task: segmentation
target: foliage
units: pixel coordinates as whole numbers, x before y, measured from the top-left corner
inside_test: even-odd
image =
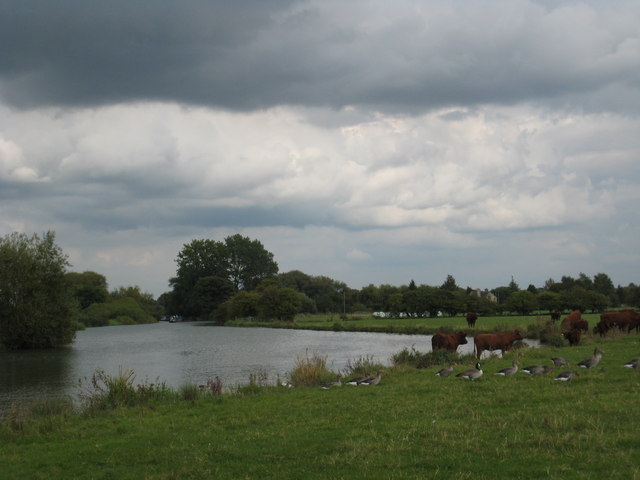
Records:
[[[418,351],[412,346],[411,350],[405,348],[392,356],[392,361],[394,365],[409,365],[419,369],[432,367],[432,366],[445,364],[458,363],[462,361],[458,353],[445,349],[438,349],[424,353]]]
[[[298,292],[290,288],[282,287],[275,285],[269,285],[260,292],[258,307],[259,316],[263,319],[275,319],[285,321],[293,321],[295,315],[299,312],[301,304],[301,298]]]
[[[90,271],[86,271],[81,273],[75,272],[67,272],[66,279],[73,296],[76,300],[80,309],[84,309],[94,303],[102,303],[106,301],[109,295],[106,277],[95,272]]]
[[[255,289],[261,280],[274,276],[278,270],[277,264],[273,259],[273,254],[267,251],[261,242],[237,234],[226,238],[223,242],[207,239],[199,239],[183,246],[176,260],[178,265],[176,277],[169,280],[173,290],[162,299],[166,309],[172,312],[179,312],[187,316],[199,317],[207,316],[213,312],[237,291]]]
[[[124,298],[132,298],[145,312],[156,320],[160,320],[164,312],[162,306],[154,299],[152,294],[146,292],[142,292],[138,286],[134,286],[122,287],[122,286],[109,293],[109,300],[116,300]]]
[[[120,370],[118,375],[110,375],[98,368],[94,373],[89,381],[85,380],[78,383],[78,394],[85,408],[89,410],[100,410],[143,405],[150,402],[174,397],[173,392],[162,382],[150,383],[146,381],[142,383],[135,384],[135,373],[131,370]]]
[[[305,355],[301,355],[296,358],[296,362],[294,367],[289,373],[290,384],[296,387],[301,387],[320,386],[328,383],[336,379],[336,373],[329,370],[326,366],[327,357],[316,354],[310,356],[307,351]]]
[[[535,294],[527,290],[513,292],[509,297],[507,303],[507,307],[510,311],[519,313],[522,315],[528,315],[537,308],[537,300]]]
[[[345,371],[347,376],[356,376],[369,375],[378,371],[384,369],[384,365],[374,361],[374,356],[361,356],[361,357],[348,361]]]
[[[134,299],[130,297],[119,297],[104,303],[93,304],[79,313],[79,320],[87,326],[92,327],[125,324],[136,324],[153,323],[158,320],[152,316]]]
[[[41,237],[35,234],[29,238],[26,234],[14,233],[0,239],[0,344],[10,349],[35,348],[48,348],[68,344],[75,338],[75,324],[73,302],[65,276],[68,263],[67,257],[55,243],[55,233],[47,232]]]

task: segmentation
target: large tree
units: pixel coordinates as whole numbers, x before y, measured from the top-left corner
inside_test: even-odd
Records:
[[[39,236],[35,234],[30,237],[25,234],[13,233],[0,239],[0,342],[8,349],[35,348],[49,348],[64,345],[73,341],[75,335],[74,306],[74,299],[65,275],[68,264],[67,257],[55,243],[55,234],[51,231]]]
[[[176,260],[178,266],[176,276],[169,281],[173,288],[169,298],[163,299],[163,303],[176,313],[197,317],[209,315],[221,304],[228,299],[238,290],[252,290],[264,279],[275,275],[278,271],[277,263],[273,259],[273,254],[267,251],[259,241],[237,234],[220,241],[205,239],[193,240],[191,243],[184,245]]]
[[[225,239],[227,261],[228,267],[228,278],[235,285],[238,290],[254,290],[263,279],[272,277],[278,273],[278,266],[274,259],[274,255],[266,250],[261,242],[236,234]]]

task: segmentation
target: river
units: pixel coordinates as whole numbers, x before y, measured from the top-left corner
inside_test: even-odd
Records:
[[[371,357],[376,362],[388,365],[393,354],[413,346],[422,353],[431,349],[430,336],[369,333],[208,326],[200,323],[173,323],[161,322],[156,324],[91,328],[77,332],[77,338],[71,346],[55,350],[21,351],[0,353],[0,412],[6,412],[11,404],[33,401],[39,398],[66,395],[77,398],[79,380],[86,382],[98,368],[110,375],[116,375],[121,371],[133,369],[137,383],[162,381],[172,388],[177,388],[186,383],[203,384],[218,375],[225,386],[248,384],[250,374],[267,374],[269,383],[274,384],[278,378],[284,379],[294,366],[298,356],[317,354],[326,357],[328,369],[339,371],[360,358]],[[472,342],[459,348],[459,352],[472,352]]]

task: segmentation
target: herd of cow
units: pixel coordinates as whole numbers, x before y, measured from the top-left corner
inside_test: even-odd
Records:
[[[627,333],[635,330],[640,333],[640,314],[634,310],[624,310],[617,312],[609,312],[601,314],[600,320],[593,329],[594,334],[605,336],[610,330],[615,329]],[[476,334],[474,338],[474,352],[479,359],[483,351],[500,350],[502,354],[510,349],[514,342],[523,338],[517,329],[512,332],[485,334]],[[561,329],[570,346],[579,345],[582,334],[587,332],[589,327],[587,320],[583,319],[581,311],[577,310],[570,313],[561,323]],[[432,350],[441,349],[456,351],[459,345],[467,344],[466,334],[462,332],[455,333],[435,333],[432,338]],[[474,326],[478,316],[473,312],[469,312],[466,317],[469,327]],[[551,314],[552,321],[559,320],[561,313],[556,311]]]

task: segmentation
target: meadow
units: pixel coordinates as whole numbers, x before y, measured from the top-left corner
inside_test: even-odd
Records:
[[[637,406],[640,392],[640,371],[622,367],[625,362],[640,355],[640,335],[634,334],[601,338],[588,335],[578,347],[521,348],[482,360],[483,376],[474,382],[455,377],[441,378],[434,374],[443,364],[421,369],[400,363],[383,369],[383,379],[378,386],[294,387],[252,385],[222,396],[187,388],[179,392],[163,392],[156,386],[142,392],[144,401],[124,405],[110,404],[72,412],[64,404],[35,408],[25,417],[17,413],[0,427],[0,469],[3,478],[154,479],[316,479],[494,479],[498,478],[617,479],[640,479],[640,411]],[[553,380],[556,373],[533,377],[520,372],[507,378],[493,374],[517,360],[521,368],[531,364],[551,364],[550,357],[561,355],[573,364],[591,355],[596,345],[605,351],[602,361],[594,370],[584,370],[568,384]],[[462,357],[456,371],[471,367],[475,359]]]

